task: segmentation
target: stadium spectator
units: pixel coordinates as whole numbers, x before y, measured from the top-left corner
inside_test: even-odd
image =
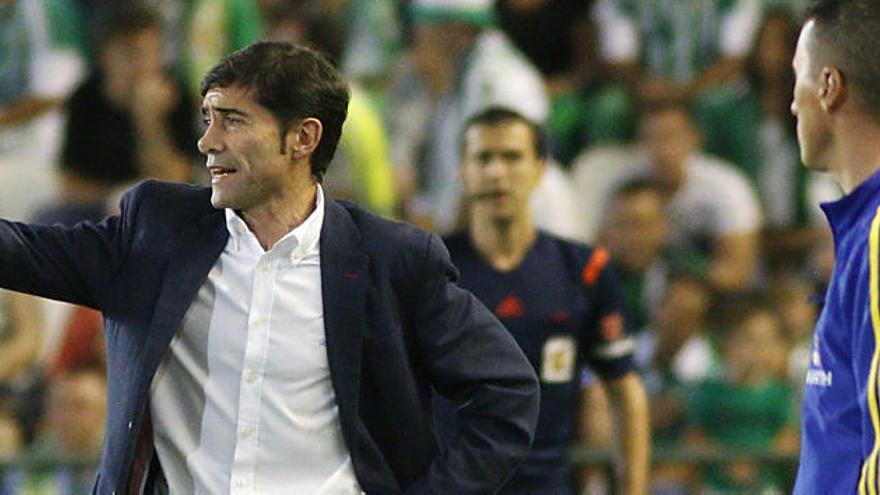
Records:
[[[548,115],[548,100],[541,75],[502,32],[492,28],[493,12],[491,0],[413,0],[407,11],[413,24],[413,38],[407,54],[401,61],[389,89],[387,101],[392,156],[404,209],[408,218],[440,232],[450,232],[456,220],[460,189],[457,179],[461,129],[469,116],[493,104],[511,107],[542,124]]]
[[[707,286],[698,279],[685,275],[677,275],[670,281],[661,305],[652,323],[653,327],[642,335],[638,344],[638,359],[648,391],[655,407],[652,418],[655,444],[664,445],[676,442],[682,432],[683,420],[682,386],[689,386],[719,373],[719,362],[711,337],[706,318],[712,302],[712,296]]]
[[[732,317],[727,321],[717,322],[721,334],[722,374],[714,379],[703,381],[696,386],[690,398],[688,409],[689,421],[688,444],[706,451],[726,450],[735,452],[764,451],[783,453],[796,453],[798,444],[797,426],[794,413],[793,395],[786,379],[786,363],[789,349],[778,314],[768,305],[766,293],[725,305]],[[777,467],[749,460],[736,459],[729,462],[703,470],[703,481],[710,492],[733,493],[762,493],[784,491],[788,481],[784,472]]]
[[[669,269],[662,253],[665,245],[667,227],[664,196],[657,186],[649,180],[635,179],[624,184],[617,190],[605,216],[599,243],[608,249],[620,280],[627,303],[630,327],[643,345],[637,346],[636,363],[641,368],[646,368],[650,357],[643,354],[651,352],[644,343],[643,332],[650,330],[652,320],[658,310],[666,287]],[[590,373],[584,373],[580,426],[582,442],[594,449],[609,449],[614,443],[613,415],[605,389]],[[586,478],[584,484],[592,490],[604,491],[608,483],[603,473],[588,469],[582,474]]]
[[[618,66],[628,82],[639,87],[639,97],[671,96],[692,97],[707,89],[732,80],[740,73],[754,32],[760,20],[761,0],[707,0],[692,2],[645,0],[597,0],[593,11],[602,30],[602,47],[605,58]]]
[[[83,22],[77,5],[68,0],[1,0],[0,5],[0,216],[22,220],[29,219],[42,204],[53,200],[56,192],[56,177],[55,166],[60,145],[59,134],[63,119],[61,106],[85,73],[86,43]],[[27,168],[20,165],[23,159],[29,162]],[[27,183],[30,187],[22,188],[21,183]]]
[[[666,98],[644,102],[639,121],[639,150],[632,150],[615,156],[609,162],[608,155],[600,151],[590,151],[577,160],[573,174],[581,205],[579,209],[588,219],[587,224],[595,229],[599,224],[596,216],[607,210],[608,201],[619,184],[636,177],[650,177],[663,190],[667,200],[667,213],[669,221],[669,247],[680,256],[688,256],[690,265],[697,266],[714,288],[721,290],[734,290],[746,288],[754,282],[760,257],[759,235],[763,220],[754,190],[746,177],[731,164],[700,152],[700,137],[685,103],[679,99]]]
[[[15,473],[16,482],[15,493],[47,495],[87,494],[92,487],[95,475],[93,465],[99,457],[102,444],[106,414],[107,388],[104,371],[100,368],[77,368],[59,378],[51,385],[39,435],[25,454],[31,458],[59,463],[55,465],[40,466]]]
[[[635,137],[636,104],[629,88],[614,79],[610,65],[602,58],[599,50],[598,29],[592,16],[587,15],[576,18],[574,26],[575,46],[575,63],[570,73],[548,81],[548,90],[551,96],[551,108],[547,126],[550,137],[550,152],[567,170],[578,153],[592,147],[631,143]]]
[[[63,209],[70,206],[79,207],[84,218],[97,219],[104,217],[105,202],[113,188],[138,179],[150,177],[180,182],[189,180],[194,172],[197,134],[193,99],[164,67],[162,51],[162,30],[159,17],[154,11],[135,3],[114,3],[106,5],[96,13],[95,39],[97,47],[98,67],[76,91],[67,105],[68,115],[62,155],[62,175],[61,208],[42,214],[44,220],[72,223],[83,218],[71,218]]]
[[[621,185],[615,193],[607,208],[603,227],[599,237],[600,244],[608,248],[622,281],[630,311],[633,328],[639,333],[648,327],[664,293],[669,270],[668,263],[664,256],[667,241],[668,223],[665,213],[665,197],[658,185],[648,179],[635,179]]]
[[[687,275],[676,275],[669,283],[650,330],[642,333],[638,343],[637,356],[651,404],[653,444],[656,449],[681,448],[683,436],[688,428],[688,399],[696,383],[720,374],[720,361],[710,335],[707,317],[713,299],[707,285],[698,279]],[[660,493],[686,493],[695,476],[695,468],[687,463],[668,462],[655,465],[652,475],[652,488]]]
[[[62,458],[96,460],[100,454],[106,413],[106,383],[104,369],[100,367],[83,366],[69,369],[51,384],[43,427],[34,447],[35,451]]]
[[[799,403],[810,360],[810,351],[813,339],[813,332],[818,314],[819,305],[816,300],[816,289],[813,283],[807,276],[797,273],[789,273],[776,276],[771,279],[768,285],[769,300],[772,307],[777,308],[790,352],[787,367],[787,375],[789,383],[792,388]]]

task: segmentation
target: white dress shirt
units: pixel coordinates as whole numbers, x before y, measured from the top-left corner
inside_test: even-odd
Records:
[[[315,212],[265,252],[242,219],[231,210],[225,210],[230,239],[189,309],[152,383],[151,402],[155,446],[171,493],[226,494],[361,494],[341,433],[337,405],[328,366],[321,287],[319,238],[324,216],[322,189],[318,187]]]

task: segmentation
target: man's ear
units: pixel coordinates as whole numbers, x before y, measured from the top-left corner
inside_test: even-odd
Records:
[[[313,117],[309,117],[304,119],[295,127],[288,131],[287,141],[289,149],[293,158],[304,158],[312,155],[320,142],[323,132],[323,127],[321,121]]]
[[[846,100],[848,96],[848,88],[842,72],[835,67],[824,67],[821,72],[819,87],[819,97],[820,103],[824,111],[829,112],[837,111]]]

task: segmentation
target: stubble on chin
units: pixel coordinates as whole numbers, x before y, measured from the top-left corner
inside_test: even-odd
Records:
[[[229,207],[229,203],[222,193],[221,193],[214,188],[212,188],[212,194],[210,199],[212,206],[216,209],[223,209]]]

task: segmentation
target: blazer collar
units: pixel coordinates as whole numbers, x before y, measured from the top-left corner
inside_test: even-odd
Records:
[[[208,208],[197,213],[188,221],[183,224],[174,243],[155,309],[150,331],[150,345],[159,352],[148,355],[158,355],[159,360],[178,329],[183,318],[192,301],[225,247],[229,236],[225,221],[223,210]]]
[[[320,239],[322,293],[328,358],[332,381],[339,409],[343,434],[350,448],[357,435],[354,430],[358,408],[362,346],[365,322],[366,296],[369,285],[368,258],[361,246],[361,235],[346,207],[325,196],[325,217]]]

